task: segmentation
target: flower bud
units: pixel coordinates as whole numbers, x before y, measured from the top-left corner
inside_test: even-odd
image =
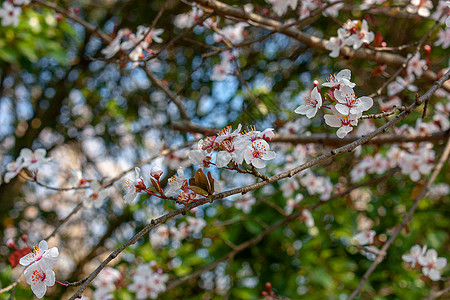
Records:
[[[21,235],[22,242],[23,240],[26,244],[28,241],[28,236],[25,234]]]
[[[9,248],[13,249],[17,249],[17,247],[13,239],[11,239],[11,238],[7,240],[6,244]]]
[[[273,129],[272,128],[268,128],[270,129],[267,129],[263,131],[263,136],[262,134],[263,139],[267,142],[269,142],[273,139],[274,135]]]
[[[159,180],[161,176],[163,173],[162,169],[158,167],[153,167],[151,170],[150,175],[157,180]]]

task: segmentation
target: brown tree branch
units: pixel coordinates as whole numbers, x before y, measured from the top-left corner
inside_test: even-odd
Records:
[[[326,40],[310,35],[292,27],[285,27],[282,22],[268,18],[252,12],[247,13],[242,8],[231,6],[216,0],[190,0],[191,2],[195,2],[211,9],[217,14],[223,16],[228,16],[240,19],[245,20],[251,24],[257,26],[281,33],[293,38],[310,47],[327,51],[325,47]],[[402,65],[406,59],[402,56],[386,52],[379,52],[366,48],[362,48],[355,50],[352,48],[347,46],[340,49],[340,56],[376,62],[381,64],[394,65]],[[431,80],[436,80],[437,76],[433,71],[429,70],[423,73],[425,77]],[[443,88],[450,92],[450,82],[444,84]]]
[[[230,190],[207,197],[199,200],[212,202],[235,194],[244,193],[260,188],[266,185],[288,177],[291,177],[302,171],[342,153],[349,152],[378,135],[385,132],[390,128],[402,120],[412,112],[416,108],[431,97],[434,93],[444,82],[450,78],[450,69],[446,74],[441,77],[425,94],[417,98],[415,102],[408,107],[409,111],[404,111],[388,122],[374,131],[349,144],[332,150],[299,166],[268,178],[268,179],[251,185]],[[74,300],[82,295],[83,292],[87,287],[101,271],[104,268],[124,250],[129,246],[133,244],[152,229],[167,220],[181,214],[185,214],[192,209],[203,204],[202,202],[194,202],[187,206],[173,211],[153,220],[138,233],[131,238],[130,240],[123,244],[114,251],[87,277],[85,282],[80,287],[72,296],[69,300]]]

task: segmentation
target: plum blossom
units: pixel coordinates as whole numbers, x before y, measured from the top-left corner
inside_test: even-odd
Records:
[[[297,208],[298,203],[300,203],[303,199],[304,198],[302,194],[298,194],[292,199],[293,198],[288,199],[286,205],[284,209],[287,214],[291,214],[293,211],[296,206]]]
[[[90,185],[90,187],[91,191],[88,191],[86,200],[82,203],[89,208],[93,206],[96,208],[98,208],[101,206],[108,195],[108,191],[107,190],[102,188],[102,186],[99,181],[93,181]]]
[[[220,64],[217,64],[213,66],[213,72],[211,73],[210,80],[215,81],[224,81],[231,72],[232,68],[230,61],[226,60],[222,60]]]
[[[418,262],[422,267],[422,271],[424,275],[429,277],[432,281],[437,281],[441,279],[441,275],[440,270],[444,268],[447,264],[447,262],[446,258],[440,257],[439,258],[435,249],[429,249],[424,256],[419,256],[417,260]]]
[[[111,267],[106,267],[100,272],[93,282],[94,287],[96,287],[95,299],[115,299],[110,297],[113,295],[111,293],[116,290],[116,282],[122,278],[122,274],[117,270]]]
[[[297,180],[293,179],[289,180],[285,180],[281,185],[280,189],[281,189],[283,193],[283,197],[287,198],[291,196],[295,191],[299,189],[300,186]]]
[[[169,187],[165,193],[168,196],[175,195],[187,182],[185,177],[183,168],[180,167],[177,171],[177,174],[169,178],[168,183]]]
[[[20,157],[15,161],[11,162],[12,163],[7,164],[6,169],[7,172],[5,173],[4,178],[5,183],[9,183],[11,179],[18,175],[22,169],[23,167],[23,159],[24,158]]]
[[[206,222],[205,220],[201,218],[199,218],[189,217],[188,215],[187,219],[188,225],[187,229],[191,232],[195,234],[200,233],[202,229],[206,226]]]
[[[365,245],[372,244],[374,240],[376,233],[374,230],[367,230],[359,233],[354,236],[353,239],[357,244],[361,245]]]
[[[445,23],[447,18],[448,18],[450,22],[450,12],[445,13],[446,9],[450,6],[450,1],[444,2],[446,1],[438,1],[438,5],[437,5],[436,9],[430,17],[435,20],[442,24],[444,24]]]
[[[335,91],[334,94],[335,97],[338,102],[335,106],[336,110],[343,115],[347,115],[351,114],[355,115],[362,114],[363,111],[366,111],[372,107],[373,103],[373,99],[369,97],[364,96],[359,98],[357,98],[353,89],[347,86],[345,86],[338,91]]]
[[[321,85],[327,87],[332,88],[336,88],[341,89],[345,86],[352,88],[357,84],[351,82],[351,71],[348,69],[344,69],[335,75],[330,75],[327,82],[326,82]]]
[[[265,161],[274,159],[276,157],[276,153],[274,151],[270,151],[270,145],[264,140],[260,139],[255,141],[251,144],[251,148],[247,148],[244,152],[244,157],[247,164],[252,165],[256,168],[263,168],[267,165]]]
[[[443,49],[448,49],[446,48],[450,47],[450,27],[446,27],[445,29],[441,29],[438,33],[438,40],[433,44],[436,46],[440,46],[440,44]]]
[[[389,164],[387,160],[379,153],[377,153],[371,160],[370,166],[368,168],[367,172],[370,174],[376,173],[377,174],[382,174],[389,168]]]
[[[309,16],[310,16],[312,11],[318,8],[317,1],[313,0],[302,0],[301,2],[300,0],[299,18],[300,20],[304,19]]]
[[[420,144],[419,150],[415,152],[404,152],[401,156],[399,163],[401,170],[402,174],[409,175],[412,181],[416,181],[420,180],[421,175],[428,175],[431,171],[433,169],[433,165],[435,153],[432,149],[432,144],[427,143],[425,144]]]
[[[335,4],[328,8],[323,11],[322,14],[324,16],[328,16],[332,17],[337,18],[339,14],[339,11],[344,7],[344,3],[340,2],[340,3]],[[326,1],[330,4],[332,4],[339,1],[340,0],[328,0],[330,1]]]
[[[388,84],[387,89],[387,93],[389,97],[393,96],[404,90],[406,88],[412,92],[415,92],[419,89],[414,85],[412,83],[414,80],[414,76],[408,76],[406,79],[402,77],[398,76],[395,81],[392,82]]]
[[[301,221],[305,223],[307,227],[313,227],[315,225],[313,217],[310,211],[306,209],[303,209],[301,212],[301,213],[300,217],[299,217]]]
[[[445,21],[446,26],[449,27],[450,27],[450,15],[448,16],[447,17]],[[447,3],[447,7],[450,7],[450,1],[445,2]]]
[[[155,272],[152,267],[152,263],[147,264],[142,264],[138,266],[134,275],[132,276],[133,282],[128,288],[131,292],[136,292],[136,299],[141,300],[150,298],[151,299],[156,299],[160,293],[163,293],[166,289],[166,283],[169,277],[167,274],[164,274],[159,270]]]
[[[41,298],[45,295],[48,286],[53,286],[55,283],[55,272],[52,270],[56,262],[59,255],[58,249],[55,247],[48,249],[47,241],[43,240],[39,242],[38,246],[34,247],[30,253],[22,257],[19,261],[20,264],[27,267],[24,273],[28,284],[30,284],[32,290],[36,297]]]
[[[318,90],[318,87],[315,87],[312,91],[310,97],[305,97],[305,104],[300,105],[297,109],[296,107],[295,113],[305,115],[310,119],[315,116],[318,110],[322,105],[322,97]]]
[[[123,198],[126,203],[129,203],[134,202],[140,192],[146,189],[146,186],[144,182],[143,178],[140,173],[141,171],[139,167],[135,167],[135,179],[133,182],[131,179],[127,179],[125,185],[125,193],[126,193]]]
[[[241,210],[246,214],[248,214],[251,210],[252,206],[256,203],[256,199],[249,193],[245,193],[240,200],[236,200],[234,203],[234,204],[236,208]]]
[[[418,262],[419,257],[423,256],[426,251],[427,247],[428,246],[424,246],[423,248],[419,245],[414,245],[411,249],[409,254],[403,254],[402,256],[402,260],[406,262],[411,263],[411,266],[414,268]]]
[[[298,0],[265,0],[269,3],[273,5],[272,7],[275,13],[279,16],[281,16],[285,14],[289,6],[294,10],[297,6],[297,4]]]
[[[331,57],[335,58],[339,56],[340,50],[342,48],[346,45],[347,31],[343,28],[339,28],[337,31],[337,37],[330,37],[330,39],[325,43],[325,47],[326,49],[331,51],[330,56]]]
[[[408,54],[407,59],[411,58],[409,61],[408,65],[406,70],[408,75],[410,76],[414,74],[419,78],[423,75],[423,71],[428,69],[426,61],[422,59],[420,59],[420,53],[416,53],[413,57],[412,54]]]
[[[19,22],[19,18],[21,14],[22,10],[20,6],[15,6],[11,3],[8,1],[3,1],[2,6],[1,8],[0,6],[0,18],[2,19],[1,24],[3,26],[7,26],[12,25],[13,27],[17,27]]]
[[[434,8],[433,7],[433,4],[431,0],[411,0],[406,9],[408,13],[417,14],[423,17],[427,17],[430,16],[430,9]]]
[[[197,145],[198,149],[196,150],[191,150],[189,153],[189,158],[192,163],[193,164],[198,165],[202,165],[206,168],[210,166],[211,157],[208,152],[208,151],[202,149],[204,142],[203,140],[200,140]]]
[[[176,16],[174,20],[174,25],[179,28],[182,29],[189,28],[193,26],[196,21],[200,20],[203,15],[203,10],[198,8],[199,7],[194,6],[190,12],[182,14]]]
[[[18,262],[23,266],[27,266],[34,263],[42,260],[46,261],[45,265],[52,267],[54,266],[59,255],[58,249],[55,247],[48,249],[48,245],[45,240],[41,240],[37,246],[33,247],[32,252],[22,257]]]
[[[354,129],[353,128],[352,126],[356,126],[358,123],[358,118],[361,116],[352,114],[348,115],[344,115],[338,112],[335,107],[331,107],[332,113],[334,114],[328,114],[324,116],[325,122],[328,125],[332,127],[339,127],[339,128],[336,133],[339,138],[343,138],[344,137],[350,132]]]
[[[177,227],[174,227],[170,228],[170,234],[172,235],[172,239],[176,242],[178,242],[182,240],[188,236],[189,232],[187,224],[184,222],[183,222],[178,225],[178,229]]]
[[[320,177],[315,176],[312,172],[308,172],[305,176],[300,179],[300,183],[305,187],[310,195],[319,194],[320,194],[324,191],[324,187],[322,178]]]
[[[218,30],[218,33],[214,33],[214,40],[219,43],[220,42],[228,42],[234,45],[241,44],[244,40],[244,28],[248,26],[248,24],[244,22],[240,22],[235,24],[226,26],[220,30]]]
[[[170,233],[168,226],[164,224],[163,224],[159,226],[154,230],[150,232],[150,242],[152,246],[152,247],[157,248],[167,244],[169,239],[169,231]]]
[[[19,158],[20,157],[24,159],[23,160],[22,167],[27,169],[31,171],[36,171],[37,169],[51,160],[50,158],[45,158],[46,154],[46,150],[41,148],[36,150],[35,152],[27,148],[23,148],[25,149],[21,149]]]
[[[46,265],[45,261],[35,263],[31,264],[24,272],[24,275],[28,284],[30,285],[33,292],[37,298],[42,298],[45,294],[47,290],[47,287],[53,286],[55,283],[55,274],[52,268],[53,266]]]
[[[373,41],[375,37],[374,33],[368,30],[368,24],[366,20],[362,20],[362,22],[358,21],[357,25],[350,29],[350,32],[356,31],[352,34],[346,39],[346,44],[348,45],[352,45],[355,50],[360,48],[365,43],[369,44]]]
[[[129,29],[120,29],[117,33],[115,37],[110,43],[109,45],[101,50],[101,52],[105,57],[107,59],[112,58],[117,52],[121,50],[121,44],[123,39],[128,36],[132,34],[131,30]]]

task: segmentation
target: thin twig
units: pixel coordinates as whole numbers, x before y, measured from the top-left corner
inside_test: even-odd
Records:
[[[399,234],[402,229],[408,224],[411,219],[421,200],[425,197],[431,186],[434,182],[437,176],[440,172],[444,164],[447,160],[449,156],[450,152],[450,138],[449,138],[446,145],[445,149],[438,163],[435,167],[425,186],[420,193],[414,200],[412,206],[403,220],[395,229],[392,235],[389,239],[383,246],[373,262],[362,278],[356,289],[353,292],[348,299],[351,300],[355,298],[360,292],[364,284],[368,279],[369,277],[374,271],[378,264],[379,264],[383,261],[387,251]]]

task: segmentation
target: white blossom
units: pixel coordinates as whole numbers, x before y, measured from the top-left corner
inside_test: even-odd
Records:
[[[22,10],[20,6],[15,6],[8,1],[3,1],[2,6],[1,8],[0,6],[0,18],[2,19],[1,24],[3,26],[7,26],[12,25],[13,27],[17,27],[19,22],[19,20]]]
[[[274,159],[276,157],[276,153],[274,151],[270,151],[270,147],[268,143],[264,140],[258,139],[251,144],[251,148],[245,149],[244,153],[244,157],[247,164],[252,165],[256,168],[262,168],[266,167],[266,161]]]
[[[297,108],[295,109],[295,113],[305,115],[310,119],[315,116],[318,110],[322,105],[322,97],[320,93],[319,92],[317,87],[315,87],[312,91],[310,97],[305,97],[305,103],[301,105]]]
[[[424,246],[423,248],[419,245],[414,245],[411,249],[409,254],[403,254],[402,256],[402,260],[406,262],[411,263],[411,266],[414,268],[418,262],[419,257],[423,256],[426,251],[427,247],[428,246]]]
[[[359,233],[354,236],[353,239],[357,244],[361,245],[365,245],[372,244],[374,240],[376,233],[374,230],[367,230]]]
[[[441,275],[440,270],[444,268],[447,264],[447,262],[446,258],[440,257],[439,258],[435,249],[429,249],[426,253],[425,255],[421,256],[418,257],[418,262],[422,267],[422,271],[424,275],[429,277],[432,281],[437,281],[441,279]]]
[[[344,137],[350,132],[354,129],[353,128],[352,126],[356,126],[358,123],[358,119],[361,115],[354,115],[352,114],[348,115],[344,115],[338,112],[335,107],[331,108],[333,114],[328,114],[324,116],[324,117],[326,124],[332,127],[337,127],[339,128],[336,133],[339,138],[343,138]]]

